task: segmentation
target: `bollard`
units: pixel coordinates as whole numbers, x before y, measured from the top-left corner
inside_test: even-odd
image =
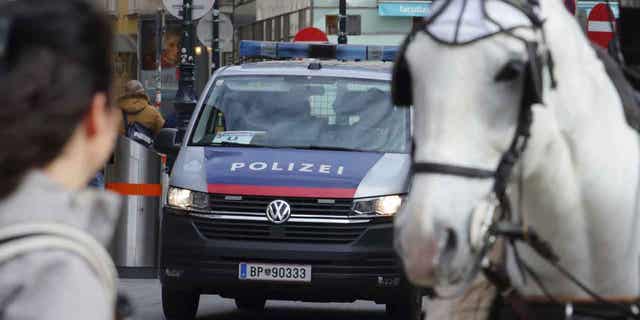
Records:
[[[121,277],[128,278],[147,278],[156,276],[159,228],[159,216],[162,193],[162,157],[157,153],[136,142],[124,137],[119,137],[113,161],[105,169],[106,188],[123,196],[123,205],[121,209],[121,215],[110,251]]]

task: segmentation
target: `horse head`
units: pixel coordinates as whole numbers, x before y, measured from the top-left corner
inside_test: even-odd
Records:
[[[544,106],[544,93],[554,86],[553,62],[542,27],[544,23],[537,4],[527,3],[517,5],[501,0],[449,0],[436,2],[424,28],[411,34],[405,44],[395,70],[395,92],[411,92],[414,110],[414,162],[425,164],[424,170],[415,172],[408,201],[396,221],[396,243],[408,275],[413,282],[427,286],[455,284],[472,277],[477,268],[478,248],[473,245],[479,229],[486,227],[486,210],[497,210],[496,191],[496,175],[510,150],[525,147],[521,145],[535,131],[525,159],[519,159],[519,163],[526,162],[526,170],[519,172],[517,166],[510,168],[503,187],[505,192],[516,174],[528,175],[538,170],[545,159],[545,149],[554,142],[550,127],[556,122],[544,120],[550,113]],[[564,10],[559,1],[551,10]],[[530,123],[535,114],[536,124]]]

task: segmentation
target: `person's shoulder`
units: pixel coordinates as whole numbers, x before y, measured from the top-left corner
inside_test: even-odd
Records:
[[[6,314],[9,319],[65,319],[69,320],[82,319],[113,319],[113,310],[109,303],[109,294],[87,261],[83,258],[72,253],[60,250],[34,252],[20,256],[0,266],[0,292],[4,292],[10,295],[4,297],[0,293],[0,302],[8,304]]]
[[[161,113],[159,109],[154,106],[153,106],[150,104],[148,104],[145,109],[145,112],[151,115],[155,118],[163,118]]]
[[[147,103],[145,109],[147,112],[151,112],[155,114],[159,114],[160,113],[157,107],[156,107],[149,103]]]

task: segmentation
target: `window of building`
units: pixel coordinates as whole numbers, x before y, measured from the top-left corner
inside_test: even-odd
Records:
[[[422,28],[424,27],[426,23],[424,17],[413,17],[413,22],[412,26],[413,30],[417,30]]]
[[[347,35],[361,35],[361,15],[349,15],[347,19]],[[328,35],[339,35],[339,20],[337,15],[327,15],[325,18],[326,26],[325,30]]]
[[[268,41],[274,41],[273,34],[273,20],[271,19],[264,21],[265,27],[264,25],[265,35],[265,40]]]
[[[327,34],[330,35],[334,35],[338,34],[338,17],[334,15],[327,15],[325,18],[326,23],[326,27],[325,29]]]

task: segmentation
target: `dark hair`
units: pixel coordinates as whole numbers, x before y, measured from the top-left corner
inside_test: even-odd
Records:
[[[6,52],[0,59],[0,198],[5,197],[15,189],[27,172],[45,166],[57,157],[87,113],[92,100],[96,93],[109,94],[111,87],[111,43],[113,38],[111,23],[106,15],[85,0],[32,0],[6,1],[0,0],[0,18],[9,23],[9,31],[6,41]]]

